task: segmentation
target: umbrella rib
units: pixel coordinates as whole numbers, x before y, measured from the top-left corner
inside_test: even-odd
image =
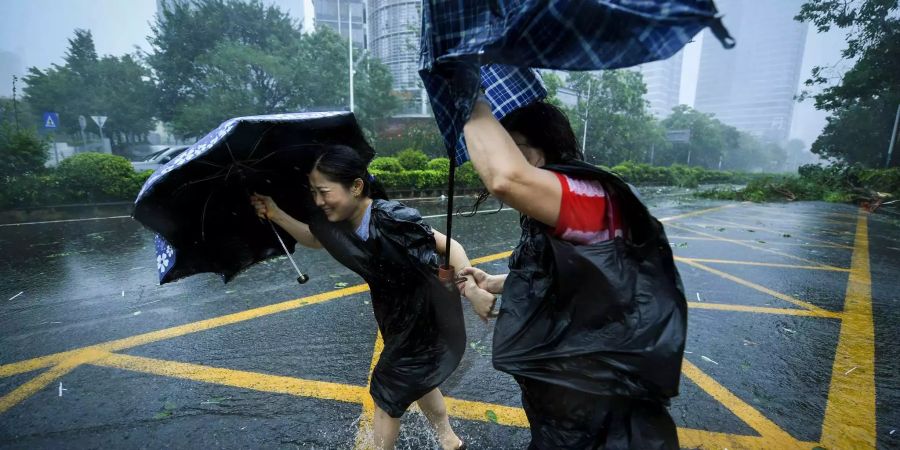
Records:
[[[206,242],[205,235],[205,218],[208,205],[215,191],[211,191],[205,202],[201,215],[201,238],[203,242]]]
[[[263,139],[270,130],[274,128],[274,125],[269,125],[269,127],[262,133],[249,154],[247,158],[249,159],[249,158],[253,156],[259,145]]]

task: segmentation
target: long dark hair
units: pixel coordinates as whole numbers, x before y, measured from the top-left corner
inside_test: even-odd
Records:
[[[562,163],[575,160],[583,160],[583,155],[579,149],[576,138],[567,117],[557,106],[541,101],[537,101],[516,110],[503,117],[500,121],[502,126],[510,133],[516,132],[524,136],[530,145],[541,150],[544,156],[545,164]],[[485,201],[489,198],[490,194],[487,190],[483,190],[479,195],[473,205],[470,214],[456,213],[463,216],[471,216],[476,214]]]
[[[317,170],[332,181],[339,183],[350,189],[356,179],[361,179],[363,183],[362,195],[374,199],[389,199],[382,185],[368,171],[368,165],[364,158],[353,148],[342,145],[330,145],[322,148],[311,170]]]
[[[557,106],[541,101],[537,101],[512,112],[501,119],[501,123],[508,132],[516,132],[524,136],[527,140],[529,145],[542,151],[546,164],[553,164],[576,160],[583,160],[583,155],[578,146],[577,140],[567,117]]]

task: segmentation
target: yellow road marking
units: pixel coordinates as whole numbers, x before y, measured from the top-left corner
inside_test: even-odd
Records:
[[[137,372],[253,390],[353,403],[361,403],[368,394],[365,387],[329,382],[311,380],[246,371],[223,368],[120,354],[109,354],[107,357],[91,362],[92,365],[133,371]]]
[[[374,401],[368,393],[371,381],[373,371],[379,359],[384,346],[380,331],[376,335],[375,343],[371,360],[370,365],[366,388],[367,394],[363,400],[362,405],[363,406],[355,441],[355,448],[358,449],[368,448],[374,441],[371,437],[372,435],[375,406]]]
[[[822,310],[820,311],[813,311],[805,309],[796,309],[780,308],[764,307],[741,305],[722,303],[688,302],[690,308],[726,311],[745,312],[767,314],[814,317],[841,319],[842,313]]]
[[[83,364],[93,361],[106,355],[106,353],[92,349],[85,349],[73,353],[69,356],[61,361],[49,370],[39,375],[18,387],[11,392],[0,398],[0,414],[46,387],[51,383]]]
[[[473,266],[500,259],[507,258],[513,253],[511,251],[507,251],[499,253],[482,257],[476,258],[470,260],[471,265]]]
[[[851,260],[851,269],[846,292],[842,323],[834,361],[822,433],[822,442],[825,447],[834,449],[851,448],[857,449],[875,448],[876,439],[875,368],[874,327],[872,311],[870,262],[869,258],[867,220],[868,214],[862,210],[858,213],[854,249]]]
[[[686,359],[683,359],[682,372],[690,379],[762,436],[767,444],[763,448],[776,448],[781,449],[798,448],[804,448],[802,444],[761,413],[732,393]]]
[[[702,430],[683,428],[678,428],[679,443],[682,448],[711,449],[719,450],[724,449],[767,450],[774,448],[772,443],[769,439],[759,436],[749,436],[714,432]],[[803,442],[799,443],[802,448],[811,449],[818,444],[811,442]]]
[[[107,354],[84,362],[94,365],[174,378],[273,393],[361,404],[371,399],[365,387],[281,376],[120,354]],[[685,374],[704,389],[712,388],[711,396],[730,402],[723,404],[764,437],[734,435],[683,428],[678,429],[682,445],[690,447],[714,444],[729,443],[742,444],[737,448],[771,448],[773,442],[783,443],[792,441],[782,440],[785,433],[750,406],[735,397],[723,387],[685,360]],[[449,415],[459,419],[488,422],[487,411],[493,411],[499,425],[528,428],[528,421],[523,409],[517,407],[446,397],[446,403]],[[781,440],[773,441],[772,436]],[[811,447],[814,443],[804,443]]]
[[[733,275],[712,268],[697,262],[688,260],[682,260],[684,263],[714,274],[726,279],[785,301],[809,310],[821,313],[827,313],[829,312],[813,304],[773,290]]]
[[[817,266],[783,264],[777,263],[756,262],[752,261],[728,260],[700,258],[691,258],[675,256],[675,260],[685,262],[690,261],[704,263],[729,264],[734,265],[745,265],[766,267],[787,268],[798,269],[819,270],[845,272],[849,272],[850,269],[816,265]]]
[[[668,222],[694,216],[705,214],[712,212],[734,207],[738,204],[728,204],[726,205],[699,210],[677,215],[658,219],[661,222]]]
[[[38,390],[79,365],[87,363],[198,381],[363,404],[371,399],[365,387],[282,377],[124,355],[106,353],[263,316],[366,291],[368,286],[360,285],[352,287],[171,328],[19,362],[0,366],[0,376],[7,376],[55,365],[48,373],[47,381]],[[784,448],[801,444],[808,448],[815,443],[799,443],[761,414],[729,392],[690,363],[685,360],[684,373],[708,393],[712,387],[718,389],[714,397],[764,436],[743,436],[681,428],[678,432],[684,446],[701,447],[708,445],[732,448]],[[489,408],[497,414],[499,423],[512,426],[528,426],[524,414],[520,408],[447,398],[448,410],[452,416],[473,420],[487,421],[486,412]],[[792,303],[811,308],[807,311],[773,308],[765,308],[692,302],[690,307],[778,314],[809,315],[819,317],[840,317],[839,313],[827,311],[796,299]],[[757,290],[760,286],[702,265],[695,260],[687,263]],[[735,206],[725,205],[662,219],[669,221]],[[474,265],[510,256],[511,251],[472,260]],[[767,293],[788,301],[783,294],[772,291]],[[713,240],[730,240],[708,235]],[[868,260],[866,252],[866,277],[868,277]],[[691,233],[704,234],[690,229],[685,229]],[[874,399],[871,407],[874,415]]]
[[[810,216],[804,216],[787,213],[769,211],[768,209],[762,211],[753,211],[748,215],[744,215],[740,214],[736,216],[728,215],[724,218],[731,218],[743,220],[759,220],[759,215],[762,214],[766,217],[764,218],[773,220],[779,223],[786,222],[796,223],[806,225],[813,223],[826,223],[838,225],[855,225],[854,220],[845,220],[829,219],[819,216],[815,216],[814,222],[810,220]]]
[[[813,247],[822,248],[849,248],[849,246],[845,246],[826,244],[816,244],[792,242],[769,241],[765,241],[764,244],[791,246]],[[715,241],[720,241],[723,239],[716,237],[705,237],[691,236],[669,235],[667,236],[670,241],[681,240]],[[754,244],[761,243],[757,240],[743,239],[732,239],[732,241]]]
[[[764,227],[751,226],[731,221],[718,218],[710,217],[708,220],[740,229],[758,231],[766,233],[775,234],[781,236],[785,234],[799,234],[796,231],[791,233],[786,232]],[[807,234],[797,235],[803,239],[812,241],[840,246],[847,249],[852,249],[852,247],[844,243],[827,240],[808,236]],[[815,231],[846,236],[846,234],[829,230],[816,229]]]
[[[115,352],[138,346],[253,319],[328,301],[343,297],[368,291],[368,286],[363,284],[353,286],[243,311],[164,329],[84,347],[9,364],[0,365],[0,377],[5,377],[52,366],[88,348],[109,352]],[[502,252],[474,259],[479,263],[488,262],[508,257],[512,252]]]
[[[57,364],[82,350],[89,348],[110,352],[118,351],[142,345],[211,329],[252,319],[295,309],[350,295],[368,291],[368,285],[362,284],[354,286],[265,306],[173,327],[115,340],[105,342],[82,348],[0,366],[0,377],[13,375]]]
[[[731,243],[760,251],[766,252],[801,261],[824,267],[834,267],[817,262],[812,260],[767,248],[762,247],[737,240],[728,238],[720,237],[707,233],[682,226],[673,224],[670,224],[666,226],[711,238],[715,240]]]
[[[488,410],[493,411],[496,416],[498,424],[523,428],[528,428],[529,424],[527,418],[523,409],[521,408],[475,401],[464,400],[446,397],[445,401],[449,415],[458,418],[468,420],[484,422],[489,422],[487,415]]]

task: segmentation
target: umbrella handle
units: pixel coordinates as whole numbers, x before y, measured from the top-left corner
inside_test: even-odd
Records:
[[[297,280],[298,284],[305,284],[309,280],[309,276],[301,272],[295,261],[293,259],[285,244],[277,231],[271,221],[265,221],[269,224],[273,232],[276,236],[290,262],[298,275]]]

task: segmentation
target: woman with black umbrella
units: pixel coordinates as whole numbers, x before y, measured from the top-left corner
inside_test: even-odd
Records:
[[[368,172],[366,162],[354,149],[344,146],[328,146],[322,151],[309,175],[309,186],[318,210],[307,225],[282,212],[270,197],[254,194],[251,201],[260,217],[270,220],[288,232],[302,245],[313,248],[324,248],[338,261],[361,276],[369,284],[375,317],[384,341],[384,349],[373,372],[370,391],[375,403],[374,444],[379,449],[392,449],[399,432],[399,419],[412,402],[416,402],[437,431],[441,446],[446,450],[466,447],[451,428],[443,397],[438,387],[459,365],[465,346],[465,331],[458,292],[437,278],[438,256],[445,247],[447,237],[426,225],[417,211],[395,201],[388,201],[381,187]],[[483,292],[469,297],[476,312],[485,318],[493,303],[493,295]],[[464,250],[456,241],[451,241],[450,264],[460,269],[471,266]],[[468,284],[475,284],[470,275]]]

